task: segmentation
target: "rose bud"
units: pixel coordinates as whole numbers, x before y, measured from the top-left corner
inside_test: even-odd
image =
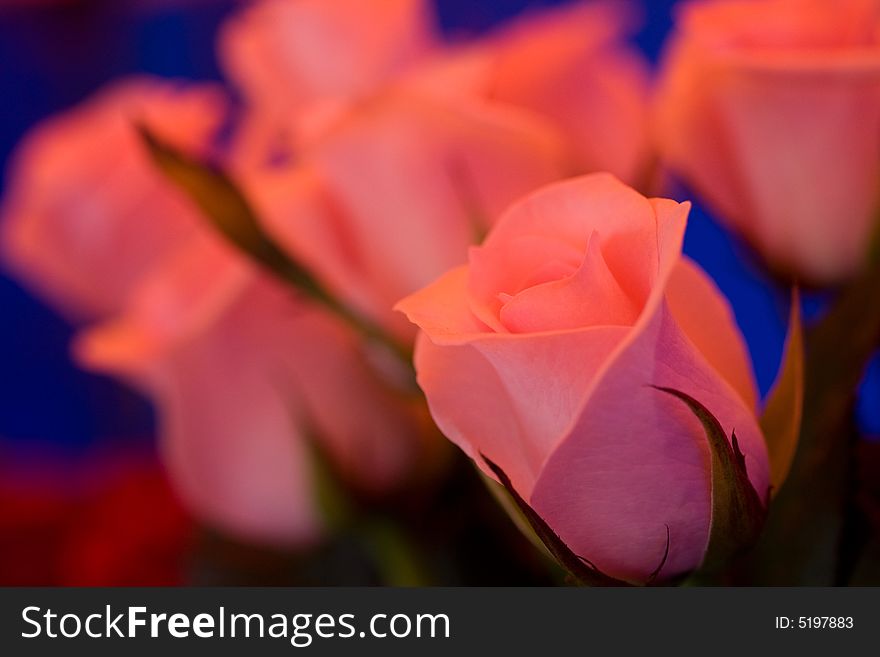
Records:
[[[717,418],[729,440],[734,428],[754,490],[768,490],[768,453],[755,416],[757,395],[746,347],[725,299],[700,269],[681,255],[681,247],[689,206],[664,199],[647,199],[608,174],[596,174],[547,186],[513,205],[500,219],[482,246],[471,250],[469,264],[456,268],[397,306],[421,329],[414,362],[434,419],[445,434],[491,475],[486,458],[506,474],[515,490],[572,551],[612,578],[644,584],[662,562],[659,579],[669,579],[696,569],[704,560],[712,523],[712,470],[707,432],[687,404],[657,387],[677,390],[697,400]]]
[[[721,218],[755,245],[773,267],[797,275],[814,284],[832,284],[855,274],[865,262],[871,236],[876,227],[880,182],[880,4],[875,0],[765,0],[725,0],[685,5],[679,14],[677,28],[665,59],[657,105],[657,136],[664,160],[713,206]]]

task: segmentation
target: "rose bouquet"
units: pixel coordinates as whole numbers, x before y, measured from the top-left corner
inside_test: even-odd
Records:
[[[71,354],[85,368],[117,377],[149,398],[158,410],[161,454],[176,494],[210,532],[199,548],[219,580],[241,549],[256,563],[282,555],[267,581],[411,584],[566,581],[591,585],[847,583],[876,532],[857,476],[860,451],[851,406],[863,372],[880,343],[880,264],[873,249],[880,179],[880,3],[870,0],[712,0],[682,4],[657,80],[628,39],[639,13],[627,2],[577,2],[525,16],[475,39],[444,40],[428,2],[417,0],[259,0],[233,13],[218,36],[218,53],[228,84],[194,84],[144,77],[122,80],[26,136],[13,163],[1,223],[5,265],[79,325]],[[683,250],[692,200],[706,203],[743,242],[742,259],[765,270],[788,309],[788,333],[774,386],[762,400],[736,315],[717,284]],[[801,293],[829,298],[819,317],[802,330]]]

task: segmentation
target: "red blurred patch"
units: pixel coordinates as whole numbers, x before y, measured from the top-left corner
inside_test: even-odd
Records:
[[[85,464],[19,464],[13,467],[6,463],[0,470],[0,586],[152,586],[183,584],[192,541],[192,523],[175,498],[161,469],[153,458],[127,456],[91,459]]]

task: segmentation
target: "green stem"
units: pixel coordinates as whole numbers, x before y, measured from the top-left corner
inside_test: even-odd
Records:
[[[417,587],[429,585],[430,581],[423,567],[416,548],[409,536],[390,520],[374,517],[365,521],[359,528],[359,535],[378,570],[384,585],[398,587]]]
[[[855,394],[866,367],[880,340],[880,304],[873,303],[880,285],[880,255],[875,249],[866,270],[843,290],[824,317],[806,333],[804,416],[797,449],[788,479],[771,505],[764,533],[755,549],[738,564],[735,577],[743,583],[762,585],[833,585],[838,568],[845,510],[848,503],[852,465],[851,421]]]

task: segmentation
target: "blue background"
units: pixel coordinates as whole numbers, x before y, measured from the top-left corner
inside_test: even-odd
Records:
[[[136,72],[199,79],[220,79],[214,55],[214,36],[217,26],[236,3],[231,0],[180,2],[177,6],[145,8],[151,4],[116,0],[94,0],[60,8],[0,10],[0,164],[5,173],[8,158],[21,135],[38,121],[81,100],[104,83],[121,75]],[[154,419],[148,403],[111,380],[83,373],[71,364],[66,351],[72,327],[6,276],[0,276],[0,454],[52,447],[77,455],[95,447],[127,441],[150,444]],[[731,301],[750,348],[761,390],[766,392],[775,376],[784,335],[788,294],[766,278],[744,249],[697,206],[692,215],[684,248],[709,272]],[[531,7],[561,3],[556,0],[438,0],[437,7],[444,30],[456,36],[480,32],[507,17]],[[654,63],[671,23],[672,0],[653,0],[644,3],[644,26],[635,41]],[[880,435],[880,361],[874,363],[863,387],[860,414],[865,430]],[[814,315],[822,304],[819,299],[806,299],[807,315]]]

